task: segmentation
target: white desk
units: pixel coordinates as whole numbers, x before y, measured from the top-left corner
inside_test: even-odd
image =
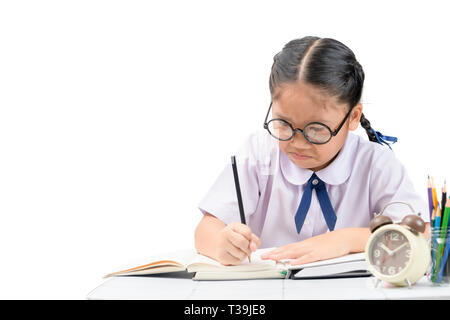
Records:
[[[266,280],[224,281],[194,281],[190,279],[144,276],[140,277],[135,276],[131,277],[116,277],[110,278],[89,293],[87,299],[148,300],[252,300],[312,300],[320,300],[324,299],[331,300],[374,300],[397,299],[450,299],[450,286],[432,286],[425,277],[420,280],[410,289],[406,287],[392,287],[387,284],[381,284],[375,288],[375,281],[373,277],[313,280],[270,279]]]

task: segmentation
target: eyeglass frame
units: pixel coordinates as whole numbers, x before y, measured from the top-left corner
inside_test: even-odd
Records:
[[[310,141],[304,133],[304,129],[295,128],[287,121],[283,119],[279,118],[272,119],[267,122],[270,111],[272,107],[273,101],[271,101],[270,105],[263,124],[264,128],[268,131],[270,135],[278,140],[283,141],[288,141],[292,139],[297,131],[301,133],[305,138],[309,142],[313,144],[322,145],[328,143],[333,137],[337,135],[344,124],[348,118],[350,114],[353,109],[353,107],[349,110],[345,117],[336,130],[332,131],[326,124],[319,122],[312,122],[307,124],[304,128],[310,125],[316,124],[324,126],[330,132],[330,136],[328,140],[324,142],[316,142]],[[268,127],[269,123],[275,120],[279,120],[287,124],[291,128],[293,133],[291,137],[287,139],[281,139],[273,135],[270,131]]]

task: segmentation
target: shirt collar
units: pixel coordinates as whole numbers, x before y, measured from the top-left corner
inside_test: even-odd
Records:
[[[354,156],[357,138],[353,133],[349,132],[343,146],[334,160],[325,168],[316,172],[316,175],[327,184],[334,185],[339,185],[345,182],[350,175]],[[280,164],[281,170],[285,178],[291,183],[295,185],[302,185],[306,183],[314,172],[311,170],[299,167],[292,162],[283,151],[279,150],[280,154]]]

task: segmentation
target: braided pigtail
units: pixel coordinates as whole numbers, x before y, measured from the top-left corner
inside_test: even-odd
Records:
[[[360,123],[361,125],[365,130],[367,134],[370,141],[377,142],[377,143],[379,142],[373,130],[369,121],[365,117],[363,113],[361,116]]]
[[[396,143],[398,139],[395,137],[383,135],[383,134],[379,132],[374,130],[371,126],[370,122],[365,117],[363,113],[361,116],[360,122],[361,126],[365,129],[370,141],[376,142],[380,144],[384,144],[386,145],[392,150],[390,144],[392,144]]]

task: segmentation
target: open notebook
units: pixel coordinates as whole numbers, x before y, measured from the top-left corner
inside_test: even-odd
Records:
[[[241,264],[234,266],[225,266],[210,258],[196,253],[193,251],[182,251],[166,254],[163,259],[157,257],[147,260],[145,264],[141,263],[136,263],[133,267],[125,268],[120,271],[114,272],[107,275],[104,277],[119,276],[160,274],[164,273],[183,272],[193,273],[193,280],[231,280],[244,279],[287,278],[297,279],[356,276],[370,275],[364,257],[364,253],[350,254],[342,257],[320,261],[302,265],[293,266],[289,265],[289,260],[277,261],[267,260],[263,260],[259,257],[264,253],[272,250],[275,248],[264,248],[253,252],[251,256],[251,264],[245,259]]]

